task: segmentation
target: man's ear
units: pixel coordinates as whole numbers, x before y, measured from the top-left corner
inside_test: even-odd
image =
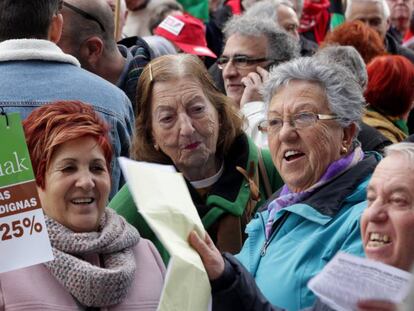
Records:
[[[59,41],[62,33],[63,23],[63,17],[61,13],[54,15],[52,18],[51,25],[50,23],[48,34],[48,40],[53,42],[56,43]]]
[[[89,67],[90,68],[86,68],[94,73],[96,69],[97,68],[101,58],[102,54],[103,54],[104,44],[101,38],[97,36],[94,36],[87,39],[83,42],[82,43],[80,49],[80,58],[86,62]]]

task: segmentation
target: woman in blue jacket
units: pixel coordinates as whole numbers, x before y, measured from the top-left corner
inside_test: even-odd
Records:
[[[348,71],[341,67],[333,64],[328,65],[320,60],[308,58],[301,58],[278,66],[271,74],[265,88],[265,95],[268,106],[268,118],[261,127],[267,131],[272,160],[286,185],[273,195],[245,229],[248,236],[241,251],[236,257],[254,278],[259,289],[271,304],[289,310],[299,310],[313,305],[315,297],[307,287],[307,282],[339,251],[364,256],[359,230],[359,219],[366,205],[366,185],[378,161],[377,155],[363,153],[356,138],[364,105],[361,89]],[[210,273],[210,279],[217,279],[221,285],[231,285],[232,274],[222,273],[234,258],[225,255],[225,260],[220,256],[215,259],[219,269]],[[219,287],[223,295],[215,295],[213,299],[225,299],[226,287]],[[197,243],[196,236],[191,236],[190,241]]]

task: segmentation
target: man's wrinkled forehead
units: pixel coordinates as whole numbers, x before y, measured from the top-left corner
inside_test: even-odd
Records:
[[[261,57],[266,56],[268,47],[267,40],[265,36],[247,36],[236,33],[230,36],[226,42],[223,51],[222,55],[224,56],[231,57],[239,55],[244,55],[250,57]]]
[[[353,19],[351,20],[357,19],[353,16],[360,14],[360,13],[364,14],[366,11],[379,16],[384,20],[388,18],[390,14],[388,5],[386,0],[349,0],[345,13],[346,19]],[[365,16],[360,16],[363,17]]]

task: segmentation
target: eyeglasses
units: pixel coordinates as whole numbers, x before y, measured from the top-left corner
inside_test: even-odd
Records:
[[[240,69],[244,69],[261,62],[268,61],[276,62],[277,61],[281,61],[283,60],[279,60],[264,58],[265,57],[259,58],[252,58],[245,55],[237,55],[232,57],[222,56],[218,58],[217,63],[219,69],[224,69],[227,63],[231,61],[236,68]]]
[[[395,3],[399,2],[397,1],[399,0],[390,0],[390,2]],[[411,1],[409,0],[402,0],[403,3],[407,3]]]
[[[303,129],[310,126],[314,125],[319,120],[334,120],[343,119],[335,115],[325,114],[317,114],[310,112],[302,112],[289,116],[288,119],[289,124],[296,129]],[[285,121],[281,118],[270,118],[272,119],[261,121],[258,127],[260,132],[277,133],[282,128]]]
[[[63,1],[63,6],[67,7],[68,8],[77,13],[86,19],[94,21],[98,24],[101,30],[105,33],[105,29],[103,25],[97,18],[85,11],[73,5],[68,3],[65,1]]]

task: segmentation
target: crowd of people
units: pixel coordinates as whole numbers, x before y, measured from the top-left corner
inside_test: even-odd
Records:
[[[139,212],[128,184],[123,178],[117,158],[123,156],[139,161],[173,165],[183,176],[192,200],[206,232],[205,237],[191,231],[187,242],[200,256],[211,284],[212,310],[332,310],[306,286],[339,251],[371,259],[410,272],[414,263],[414,50],[410,49],[414,40],[414,0],[366,0],[330,1],[275,0],[209,1],[209,19],[204,21],[188,13],[188,2],[169,0],[0,0],[0,107],[5,114],[20,113],[40,199],[54,256],[52,261],[0,274],[0,310],[157,310],[170,257],[168,251]],[[360,300],[357,310],[397,310],[397,305],[385,300]]]

